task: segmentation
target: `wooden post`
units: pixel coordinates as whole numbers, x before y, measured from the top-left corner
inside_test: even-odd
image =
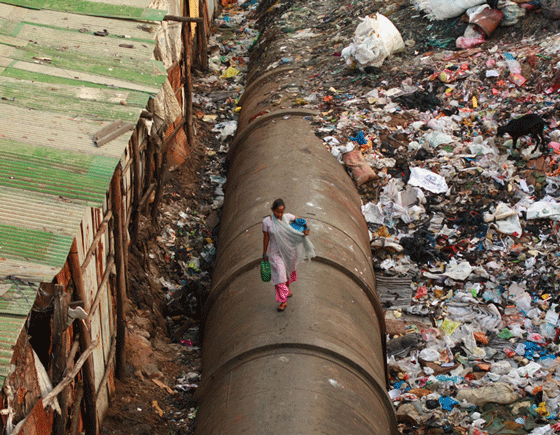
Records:
[[[97,395],[95,385],[93,366],[93,356],[89,355],[83,366],[83,378],[84,400],[85,405],[84,426],[86,435],[98,435],[99,429],[97,418],[97,407],[96,409]],[[90,309],[89,298],[87,297],[78,253],[77,241],[75,238],[70,251],[69,260],[69,264],[72,278],[76,291],[77,299],[84,302],[84,310],[88,313]],[[79,330],[80,345],[82,352],[89,348],[91,344],[91,323],[89,319],[77,322]]]
[[[111,367],[116,354],[116,341],[114,336],[112,336],[111,345],[110,351],[107,359],[107,363],[105,368],[104,375],[101,381],[99,386],[99,390],[102,391],[106,386],[109,380],[111,371]]]
[[[148,140],[146,160],[145,179],[145,186],[151,186],[153,178],[153,173],[155,146],[155,141],[154,137],[149,135]]]
[[[192,90],[193,90],[192,83],[192,41],[191,22],[183,24],[184,50],[184,62],[185,68],[184,72],[185,88],[185,109],[186,129],[186,133],[188,145],[192,147],[194,133],[193,132],[193,113]]]
[[[68,313],[68,295],[64,290],[63,285],[54,285],[55,294],[53,301],[53,332],[52,355],[54,359],[52,367],[52,376],[53,384],[58,384],[63,378],[67,367],[68,347],[67,319]],[[58,435],[66,435],[66,425],[68,418],[69,388],[65,387],[62,391],[58,399],[61,411],[60,415],[56,414],[54,423],[53,434]]]
[[[199,59],[201,70],[205,72],[208,71],[207,39],[206,22],[206,18],[207,14],[206,9],[206,2],[203,0],[199,0],[199,14],[201,14],[203,19],[202,22],[196,24],[197,26],[197,34],[199,54]]]
[[[120,163],[116,168],[111,185],[111,205],[113,214],[114,256],[117,275],[116,296],[116,305],[117,323],[116,327],[117,331],[116,346],[116,365],[115,370],[117,378],[123,380],[125,376],[125,366],[126,362],[125,349],[126,332],[125,327],[125,306],[127,292],[125,271],[126,269],[124,263],[125,259],[123,242],[124,238],[122,233],[123,225],[122,200],[122,191],[121,187],[122,175],[122,169]]]
[[[131,222],[132,224],[132,233],[131,237],[133,245],[137,242],[139,227],[139,219],[140,215],[139,204],[141,197],[141,193],[142,185],[140,177],[140,153],[138,139],[138,130],[135,129],[131,138],[132,142],[133,154],[132,156],[133,160],[133,202]]]
[[[207,41],[210,34],[211,24],[211,22],[210,13],[208,9],[208,4],[207,0],[201,0],[203,4],[203,15],[205,27],[205,33],[206,39]]]
[[[152,225],[156,226],[157,222],[157,215],[158,207],[162,197],[163,193],[163,189],[167,175],[167,162],[168,164],[167,151],[165,150],[158,154],[158,160],[161,160],[161,164],[159,167],[157,184],[157,188],[154,201],[152,205]]]
[[[71,427],[70,431],[70,435],[78,435],[78,427],[80,412],[80,407],[84,394],[83,382],[79,382],[77,390],[75,395],[72,413]]]

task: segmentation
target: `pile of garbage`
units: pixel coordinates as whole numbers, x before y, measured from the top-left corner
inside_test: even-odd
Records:
[[[560,13],[560,4],[554,0],[522,0],[518,1],[504,0],[454,0],[450,1],[444,0],[413,0],[414,5],[425,13],[432,20],[445,20],[458,17],[462,17],[465,22],[469,23],[464,34],[456,39],[456,46],[460,48],[471,48],[482,44],[495,31],[498,26],[509,27],[515,25],[527,12],[541,9],[546,16],[553,18],[558,18],[557,14]]]
[[[276,2],[276,20],[267,19],[256,49],[262,56],[255,65],[294,65],[293,77],[302,85],[284,96],[283,107],[309,107],[322,113],[312,121],[317,134],[354,179],[363,198],[363,213],[369,227],[379,292],[387,317],[390,392],[403,434],[551,434],[560,431],[560,388],[558,271],[558,236],[560,212],[560,182],[558,112],[560,81],[560,41],[555,33],[545,32],[530,39],[484,39],[484,45],[459,51],[447,50],[415,51],[416,41],[398,36],[395,51],[376,33],[388,17],[393,18],[391,31],[413,25],[424,28],[423,18],[398,22],[398,17],[413,17],[421,2],[402,7],[402,2],[376,2],[366,5],[343,5],[333,1],[308,3]],[[536,139],[527,134],[520,137],[515,148],[511,136],[497,137],[498,128],[527,113],[538,114],[544,121],[544,148],[534,147]],[[467,13],[473,25],[489,10],[498,10],[507,18],[513,9],[519,19],[528,7],[501,1]],[[457,15],[485,2],[480,1],[461,10]]]
[[[294,86],[279,104],[286,107],[308,107],[321,113],[312,120],[316,133],[354,179],[363,198],[363,213],[369,227],[380,295],[387,317],[390,392],[403,434],[550,434],[559,431],[560,373],[558,339],[558,220],[560,216],[560,132],[557,128],[560,81],[560,38],[549,31],[527,39],[484,39],[480,46],[459,51],[444,49],[421,50],[417,41],[426,25],[422,9],[439,21],[437,5],[455,2],[424,2],[371,1],[352,5],[335,0],[281,1],[264,3],[259,17],[256,1],[228,5],[216,21],[216,32],[209,43],[211,75],[202,78],[193,98],[197,118],[213,132],[219,144],[206,150],[212,164],[203,177],[209,198],[201,207],[182,210],[180,218],[164,227],[159,240],[167,253],[169,267],[178,273],[164,283],[173,329],[181,323],[174,320],[174,306],[195,306],[192,295],[208,286],[225,180],[223,162],[237,125],[237,101],[242,93],[248,65],[264,70],[286,65],[294,66]],[[534,149],[531,136],[521,136],[515,148],[511,136],[497,137],[497,128],[526,113],[537,113],[545,122],[545,149]],[[504,14],[497,26],[505,24],[513,2],[499,0],[493,4],[474,1],[455,16],[467,15],[475,29],[485,29],[481,24],[488,9]],[[176,329],[176,338],[186,346],[197,346],[196,328]],[[192,391],[196,386],[197,372],[189,372],[178,381],[178,390]],[[528,8],[514,2],[518,19]]]
[[[204,166],[199,176],[198,185],[193,187],[193,196],[187,195],[182,186],[168,187],[165,191],[159,225],[160,231],[150,246],[150,258],[157,266],[158,285],[161,289],[168,335],[174,343],[181,346],[182,352],[178,353],[185,370],[175,380],[172,399],[178,412],[164,415],[176,433],[193,433],[198,409],[193,397],[200,381],[201,357],[201,328],[202,310],[210,289],[224,195],[223,187],[226,182],[225,158],[237,127],[238,110],[236,103],[243,91],[248,60],[248,51],[259,34],[254,29],[254,21],[248,20],[248,14],[258,6],[253,0],[245,3],[227,3],[219,16],[213,21],[216,27],[209,40],[209,63],[210,73],[194,81],[193,107],[197,122],[197,145],[204,154]],[[175,174],[173,178],[180,179],[181,175]]]

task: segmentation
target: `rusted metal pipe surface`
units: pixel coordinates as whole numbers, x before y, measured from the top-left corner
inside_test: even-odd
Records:
[[[359,195],[342,166],[333,158],[313,132],[309,117],[302,114],[268,118],[247,130],[250,116],[240,123],[239,134],[243,134],[230,156],[230,165],[212,287],[207,303],[203,351],[203,378],[196,395],[200,405],[195,434],[304,434],[317,433],[338,435],[342,433],[384,435],[397,433],[393,408],[385,389],[387,384],[383,312],[377,299],[367,226],[361,212]],[[307,220],[317,257],[298,266],[298,280],[290,286],[294,294],[285,312],[277,313],[273,284],[261,282],[259,269],[262,246],[262,219],[269,214],[272,201],[280,197],[285,200],[287,211]],[[264,106],[261,91],[274,92],[265,85],[252,89],[260,95],[244,97],[244,109],[252,116]]]

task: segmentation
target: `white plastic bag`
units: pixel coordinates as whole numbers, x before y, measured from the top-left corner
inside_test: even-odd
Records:
[[[534,219],[547,218],[551,219],[556,220],[560,219],[560,203],[558,203],[553,199],[549,197],[546,197],[541,200],[530,205],[527,209],[527,220]]]
[[[486,0],[413,0],[415,7],[425,12],[430,20],[443,20],[456,17],[461,15],[468,9],[472,7],[486,3]]]
[[[429,191],[437,194],[446,192],[448,188],[445,178],[440,175],[433,172],[429,170],[422,168],[414,167],[410,168],[411,172],[410,177],[408,184],[414,186],[423,188]]]
[[[379,67],[389,55],[404,49],[404,42],[400,33],[391,21],[383,15],[377,13],[374,18],[366,16],[357,27],[354,34],[353,42],[347,47],[342,50],[341,55],[349,66],[356,62],[361,66],[372,66]]]
[[[453,142],[453,138],[449,135],[441,131],[432,131],[424,135],[424,138],[430,146],[431,148],[435,148],[440,145],[447,144]]]
[[[237,127],[237,121],[225,121],[220,123],[216,124],[212,130],[212,132],[216,132],[220,133],[220,140],[225,140],[228,136],[233,135],[236,133]]]
[[[463,281],[468,278],[472,271],[472,267],[468,261],[463,261],[458,263],[452,259],[447,265],[444,273],[443,274],[454,280]]]
[[[493,226],[496,227],[499,232],[505,234],[521,235],[523,231],[521,225],[517,212],[504,203],[499,203],[494,213],[493,214],[487,213],[484,214],[484,218],[485,222],[489,223]]]

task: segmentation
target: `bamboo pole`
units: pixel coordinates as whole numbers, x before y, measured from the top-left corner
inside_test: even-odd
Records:
[[[152,225],[156,226],[157,222],[157,215],[158,207],[162,197],[165,180],[167,176],[167,169],[168,163],[167,152],[163,151],[158,156],[161,161],[160,168],[158,172],[158,181],[157,188],[154,201],[152,205]]]
[[[84,319],[90,322],[99,306],[101,302],[102,289],[107,283],[115,265],[114,256],[111,254],[108,258],[106,267],[101,283],[99,284],[95,298],[89,309],[86,319]]]
[[[89,348],[84,351],[78,360],[75,365],[61,381],[43,398],[43,407],[47,407],[63,390],[67,386],[72,382],[75,377],[79,372],[81,368],[87,359],[92,353],[97,345],[97,339],[91,343]]]
[[[198,47],[199,51],[199,60],[202,72],[208,71],[207,36],[206,25],[207,27],[207,22],[206,18],[207,14],[206,0],[199,0],[199,12],[202,16],[202,21],[197,24]]]
[[[165,21],[173,21],[185,23],[199,23],[203,21],[203,18],[199,17],[195,17],[181,16],[166,15],[163,19]]]
[[[73,435],[78,435],[78,430],[79,430],[78,426],[80,413],[80,407],[82,400],[84,396],[84,389],[83,384],[81,381],[78,386],[74,400],[74,405],[73,405],[71,425],[70,434]]]
[[[123,217],[122,210],[122,192],[121,188],[122,172],[120,163],[114,173],[111,185],[111,204],[114,218],[113,223],[114,253],[117,276],[116,295],[116,302],[117,326],[116,351],[117,355],[116,360],[116,377],[122,380],[125,376],[125,336],[126,332],[125,327],[125,311],[124,307],[127,293],[124,260],[125,262],[122,228]]]
[[[101,238],[105,232],[107,228],[109,222],[112,216],[111,210],[108,210],[105,215],[103,220],[98,228],[93,241],[80,268],[82,274],[84,273],[93,255],[97,249],[98,244]]]
[[[155,140],[151,135],[148,139],[147,151],[146,160],[146,167],[145,186],[149,186],[152,184],[153,176],[153,172],[155,147]]]

